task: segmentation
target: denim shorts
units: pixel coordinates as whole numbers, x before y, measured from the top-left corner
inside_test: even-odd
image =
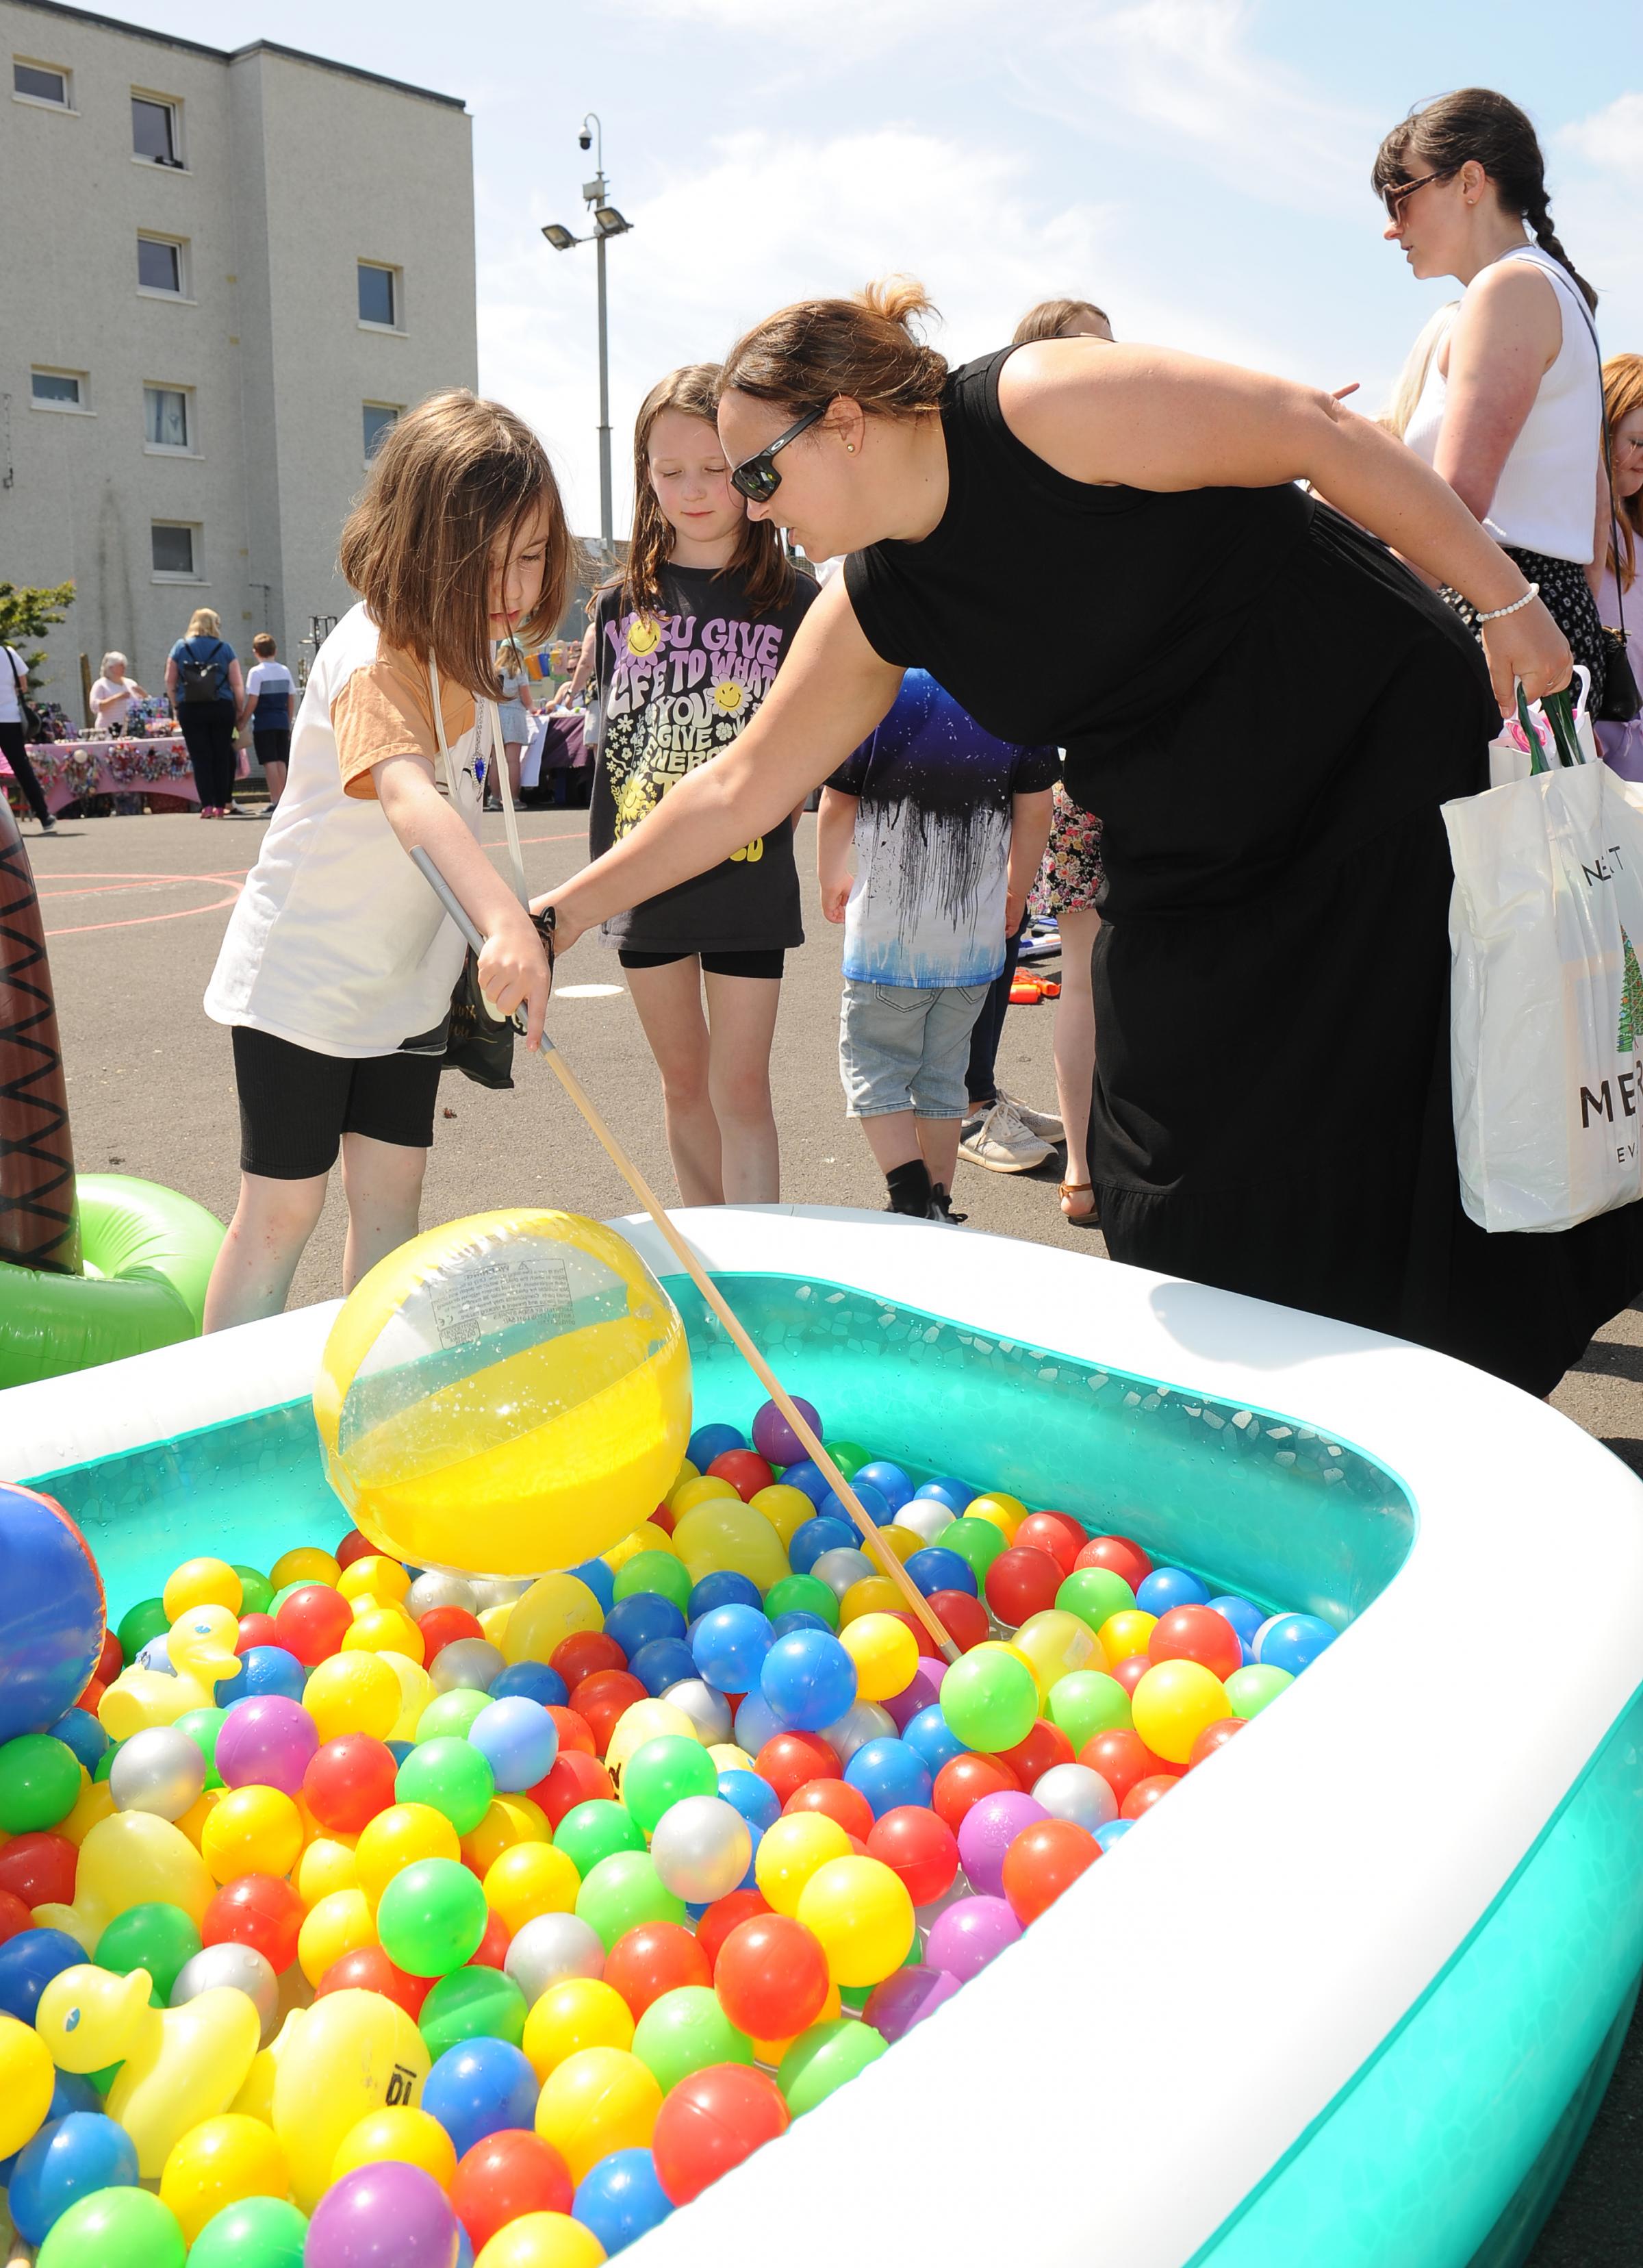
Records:
[[[868,1117],[912,1109],[919,1117],[962,1119],[968,1103],[965,1079],[972,1030],[989,989],[987,983],[934,988],[899,987],[846,978],[841,1005],[840,1059],[848,1116]]]

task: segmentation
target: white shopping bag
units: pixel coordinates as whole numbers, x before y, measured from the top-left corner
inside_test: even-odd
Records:
[[[1443,806],[1456,877],[1449,917],[1452,954],[1451,1061],[1454,1112],[1463,1199],[1468,1216],[1489,1231],[1557,1231],[1643,1197],[1643,796],[1599,761],[1552,770]]]

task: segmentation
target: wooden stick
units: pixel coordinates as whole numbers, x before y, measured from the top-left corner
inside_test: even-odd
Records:
[[[649,1218],[852,1518],[869,1557],[902,1593],[913,1612],[950,1662],[958,1660],[959,1650],[898,1557],[884,1542],[848,1481],[799,1407],[787,1393],[727,1301],[666,1212],[641,1171],[615,1137],[560,1051],[545,1032],[539,1048],[565,1090]],[[479,951],[482,939],[428,853],[418,846],[410,854],[473,948]]]

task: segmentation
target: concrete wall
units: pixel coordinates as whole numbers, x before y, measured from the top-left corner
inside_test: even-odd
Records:
[[[458,104],[261,43],[231,55],[37,0],[0,1],[0,578],[20,583],[77,582],[77,604],[49,643],[47,692],[80,716],[78,654],[124,649],[140,681],[158,692],[167,652],[196,605],[216,608],[230,642],[248,657],[251,633],[269,627],[294,667],[311,615],[341,614],[352,600],[334,568],[337,533],[363,477],[363,406],[367,400],[408,406],[440,387],[476,382],[471,122]],[[134,90],[180,102],[184,171],[133,158],[129,102]],[[363,257],[403,269],[402,329],[391,335],[359,325],[356,261]],[[136,288],[138,231],[185,239],[187,277],[180,300],[154,298]],[[190,388],[192,431],[187,456],[145,446],[143,385]],[[183,584],[154,574],[150,529],[157,518],[196,526],[196,580]],[[14,57],[72,71],[71,113],[11,99]],[[31,368],[40,365],[87,373],[84,411],[40,409],[31,401]]]

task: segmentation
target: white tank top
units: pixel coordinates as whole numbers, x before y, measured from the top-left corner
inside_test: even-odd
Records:
[[[1501,257],[1533,264],[1546,275],[1558,296],[1563,335],[1558,355],[1541,379],[1538,391],[1500,473],[1485,527],[1498,542],[1586,565],[1593,559],[1597,467],[1601,453],[1601,370],[1584,300],[1565,269],[1537,247],[1526,245]],[[1425,384],[1404,438],[1428,464],[1434,462],[1447,403],[1447,381],[1440,366],[1443,341],[1428,364]]]

